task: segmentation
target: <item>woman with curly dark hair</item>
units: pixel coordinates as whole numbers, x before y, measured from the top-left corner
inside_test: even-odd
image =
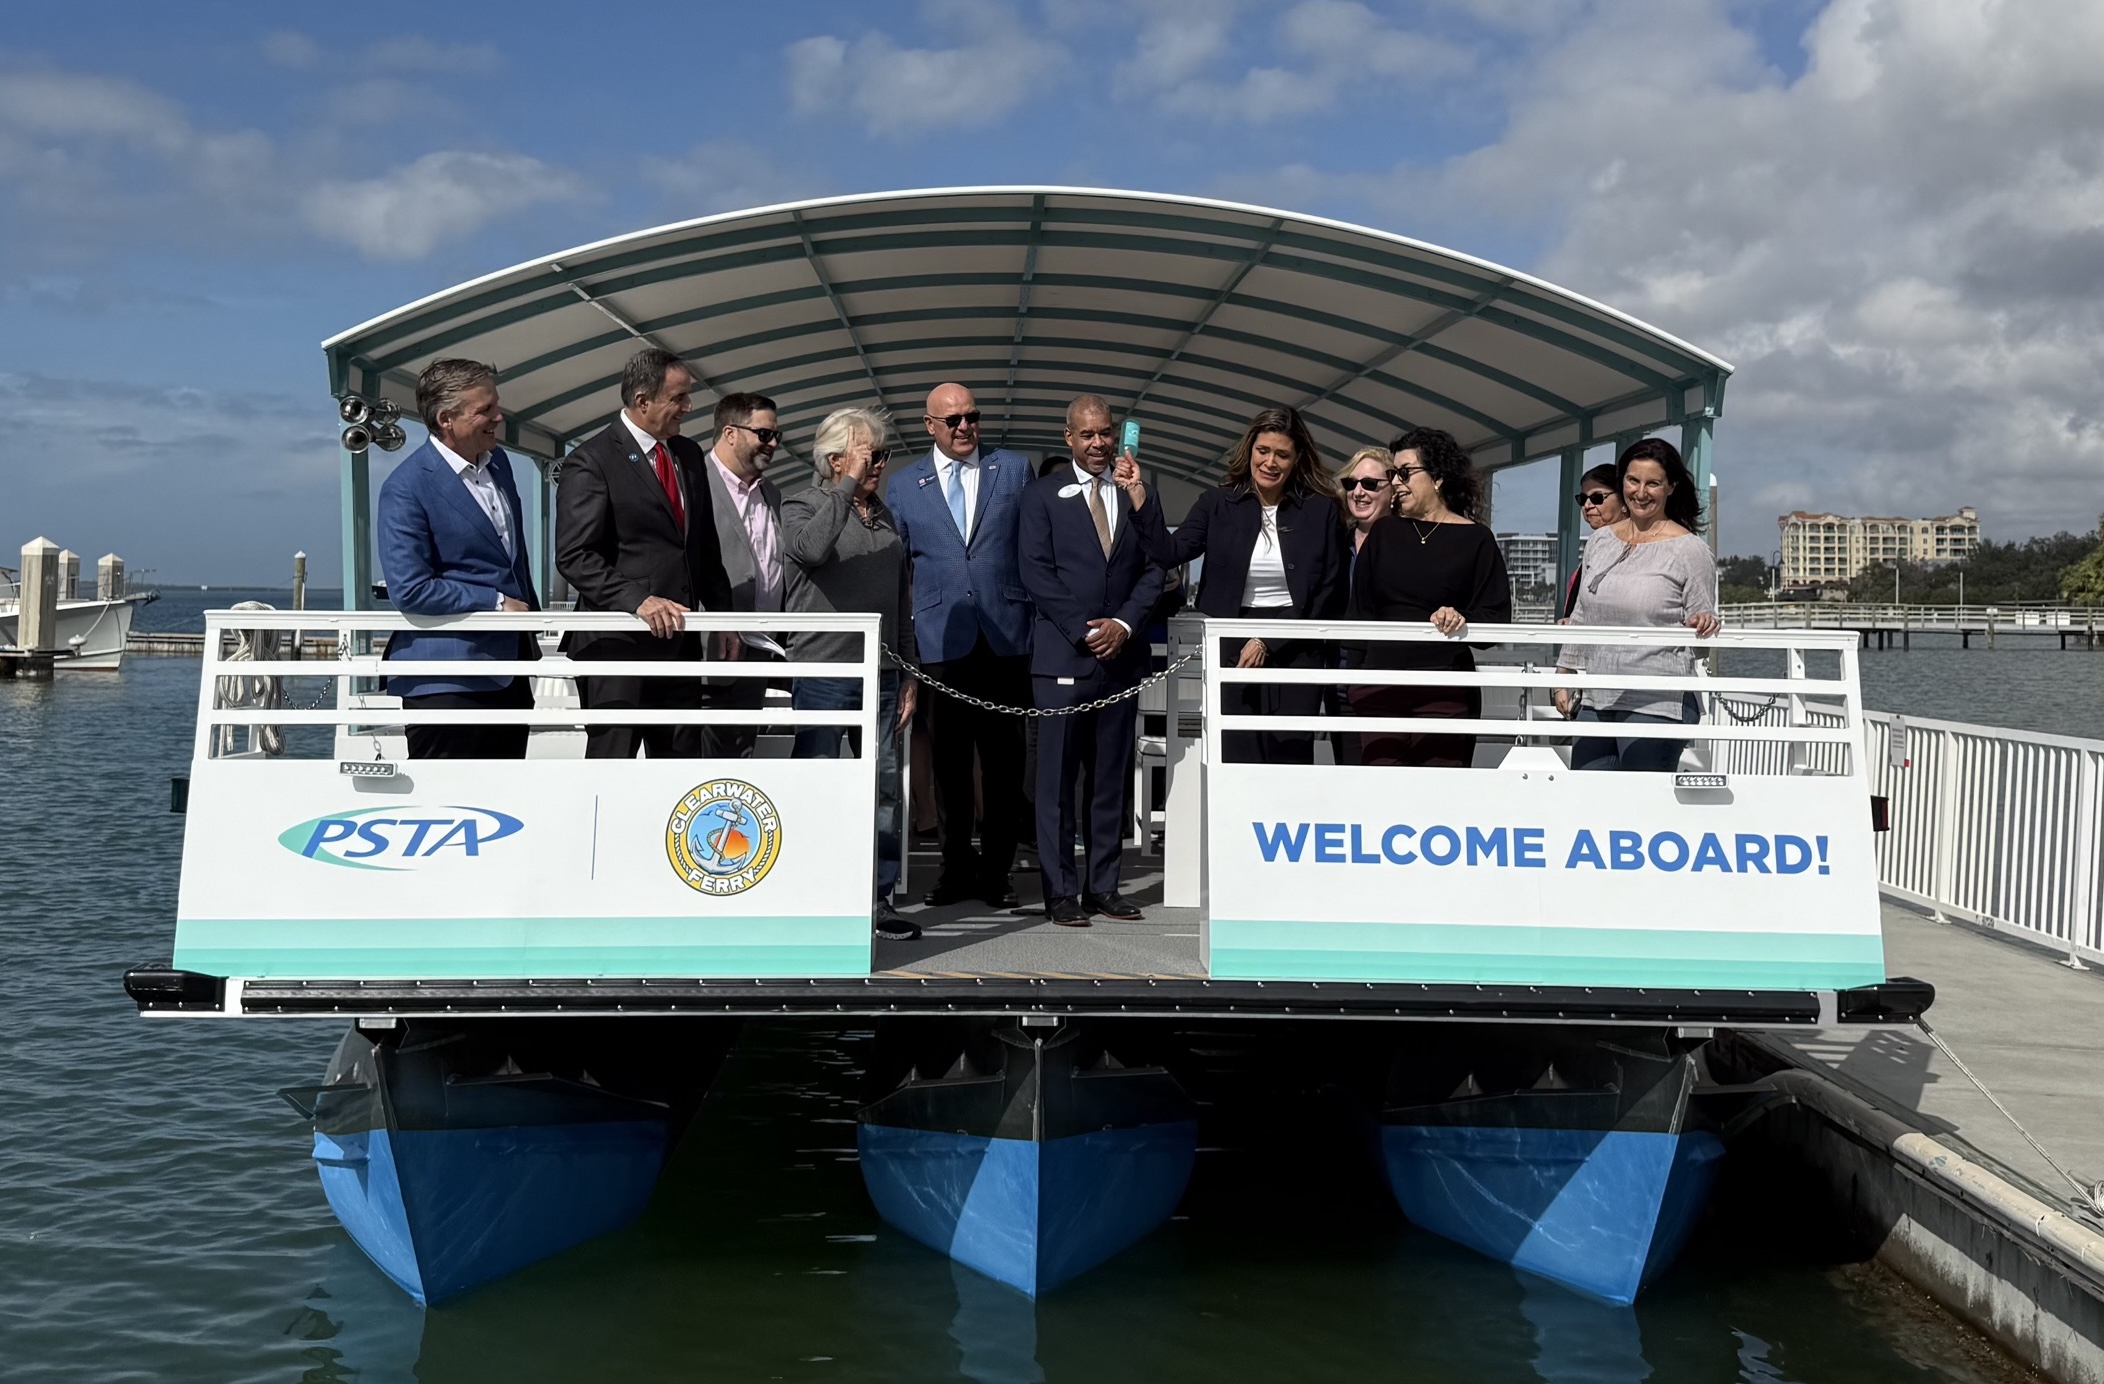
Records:
[[[1134,504],[1135,530],[1149,559],[1168,569],[1204,557],[1201,583],[1194,605],[1203,614],[1224,618],[1305,619],[1335,618],[1342,612],[1347,547],[1336,482],[1323,465],[1311,434],[1296,409],[1271,407],[1256,415],[1231,453],[1219,488],[1202,493],[1172,534],[1158,506],[1149,505],[1134,457],[1120,457],[1114,477]],[[1230,762],[1313,763],[1313,734],[1305,731],[1259,732],[1233,731],[1224,735],[1223,753]],[[1230,684],[1226,706],[1237,714],[1308,716],[1317,715],[1318,686],[1273,684]],[[1314,640],[1249,639],[1224,648],[1220,657],[1240,667],[1321,667],[1322,645]]]
[[[1417,428],[1392,443],[1397,513],[1374,523],[1359,552],[1349,602],[1349,618],[1383,621],[1430,622],[1449,643],[1368,642],[1359,665],[1364,668],[1471,671],[1476,665],[1464,638],[1470,623],[1505,623],[1511,620],[1510,585],[1504,561],[1489,529],[1475,519],[1481,507],[1482,483],[1458,441],[1441,429]],[[1470,687],[1354,686],[1346,694],[1356,715],[1472,719],[1481,716],[1481,692]],[[1373,730],[1359,736],[1361,764],[1467,767],[1473,756],[1474,736]]]

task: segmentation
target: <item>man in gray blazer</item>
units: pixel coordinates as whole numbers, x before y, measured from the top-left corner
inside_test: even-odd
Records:
[[[757,393],[731,393],[719,400],[714,412],[715,438],[704,464],[724,568],[732,587],[732,610],[766,612],[782,610],[786,576],[780,524],[781,492],[763,473],[780,440],[775,401]],[[703,688],[704,707],[756,711],[764,705],[768,684],[761,678],[716,679]],[[717,742],[726,756],[751,757],[759,729],[756,724],[717,726]],[[775,656],[747,647],[745,655],[748,660],[770,660]]]

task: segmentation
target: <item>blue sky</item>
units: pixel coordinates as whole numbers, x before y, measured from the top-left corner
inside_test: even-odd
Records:
[[[2104,503],[2103,371],[2104,201],[2104,7],[2072,0],[1992,6],[1949,0],[1429,0],[1399,5],[1326,0],[697,4],[624,24],[573,5],[152,6],[12,2],[0,41],[0,550],[42,532],[91,556],[112,548],[172,581],[281,581],[297,546],[335,570],[335,449],[318,341],[403,302],[520,259],[645,225],[796,197],[924,185],[1050,181],[1238,197],[1378,225],[1536,271],[1716,350],[1739,365],[1718,438],[1730,550],[1768,552],[1776,513],[1795,506],[1929,513],[1975,503],[1994,537],[2091,527]],[[1499,527],[1546,523],[1554,475],[1533,467],[1501,480]]]

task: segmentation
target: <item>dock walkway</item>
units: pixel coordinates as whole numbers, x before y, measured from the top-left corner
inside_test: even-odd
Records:
[[[1888,973],[1927,979],[1938,991],[1927,1019],[1957,1054],[2053,1155],[2086,1183],[2104,1178],[2104,971],[2077,972],[2058,963],[2051,952],[1968,925],[1938,923],[1915,911],[1887,901],[1882,914]],[[2072,1190],[1923,1034],[1908,1029],[1833,1029],[1768,1036],[1771,1045],[1795,1048],[1813,1070],[1826,1070],[1852,1091],[1999,1172],[2051,1206],[2067,1209]]]

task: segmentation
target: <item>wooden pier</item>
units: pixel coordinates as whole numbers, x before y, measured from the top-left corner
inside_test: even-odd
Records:
[[[2104,647],[2104,608],[2051,605],[1973,605],[1957,606],[1875,603],[1811,602],[1761,602],[1724,606],[1720,612],[1726,626],[1735,629],[1843,629],[1858,632],[1863,648],[1909,648],[1914,633],[1956,635],[1966,649],[1974,638],[1984,638],[1990,649],[2002,638],[2056,638],[2063,649],[2070,647],[2094,651]]]

